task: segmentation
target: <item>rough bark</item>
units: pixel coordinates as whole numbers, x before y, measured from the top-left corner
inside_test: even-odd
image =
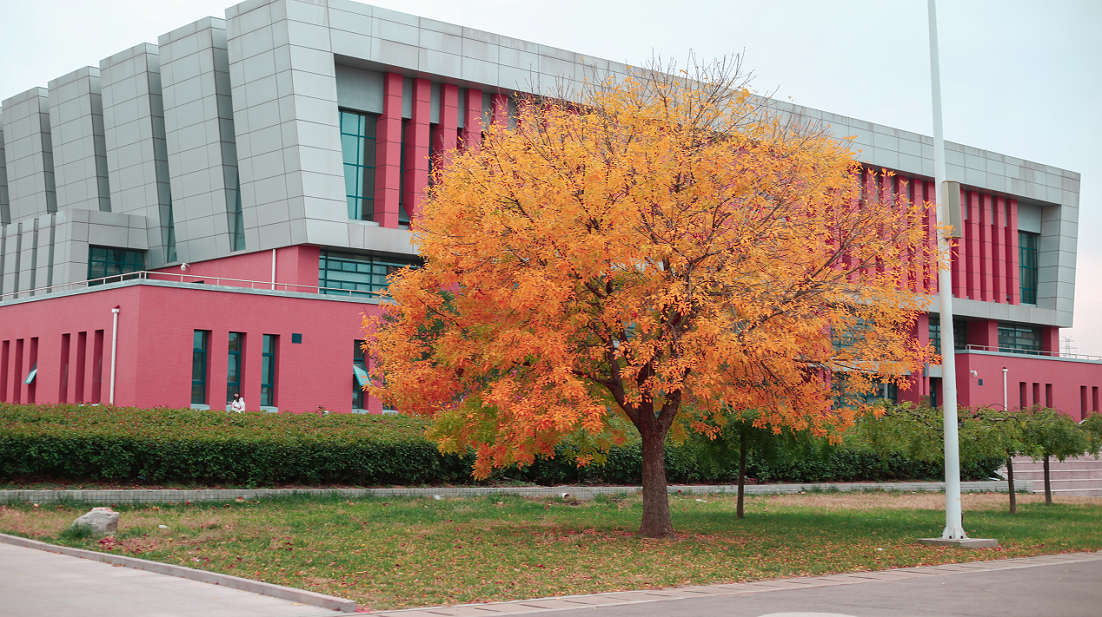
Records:
[[[667,538],[675,537],[672,525],[667,490],[667,480],[664,453],[665,435],[656,422],[642,422],[639,428],[642,439],[642,468],[643,506],[642,523],[638,535],[644,537]]]
[[[737,482],[737,500],[736,515],[739,519],[744,518],[744,496],[745,474],[747,455],[747,448],[745,431],[740,436],[740,453],[739,468]]]
[[[1045,455],[1043,462],[1044,483],[1045,495],[1045,501],[1046,505],[1052,505],[1052,497],[1050,479],[1050,471],[1049,456]]]
[[[1013,471],[1013,464],[1012,457],[1008,457],[1007,462],[1007,474],[1009,497],[1009,514],[1016,514],[1016,496]]]

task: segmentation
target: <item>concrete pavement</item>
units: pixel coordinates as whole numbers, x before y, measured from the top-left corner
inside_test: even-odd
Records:
[[[583,610],[590,617],[655,617],[675,614],[681,617],[847,616],[860,617],[975,617],[979,616],[1022,617],[1085,617],[1102,615],[1102,552],[1068,554],[816,577],[551,598],[490,604],[415,609],[380,613],[394,617],[456,617],[553,613],[566,617]],[[205,580],[222,582],[213,584],[0,542],[0,617],[28,617],[54,614],[80,617],[181,616],[309,617],[334,614],[334,609],[308,605],[307,601],[323,604],[328,597],[272,585],[256,584],[245,590],[226,587],[236,578],[201,572]],[[146,562],[137,566],[157,569],[160,564]],[[272,593],[301,600],[271,597]]]
[[[1102,614],[1102,552],[1080,553],[815,577],[806,577],[734,584],[563,597],[492,604],[431,608],[379,613],[393,617],[463,617],[554,612],[557,617],[570,617],[583,614],[589,617],[786,617],[1096,617]]]
[[[51,615],[63,615],[69,617],[176,617],[203,615],[207,617],[310,617],[335,614],[334,610],[219,585],[6,543],[0,543],[0,617],[37,617]]]

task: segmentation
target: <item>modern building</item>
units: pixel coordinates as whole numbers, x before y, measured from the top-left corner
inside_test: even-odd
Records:
[[[234,391],[243,394],[249,409],[383,411],[359,391],[364,359],[357,349],[362,315],[380,311],[370,292],[384,286],[386,272],[418,261],[408,227],[428,178],[433,155],[478,138],[486,122],[515,112],[515,93],[549,94],[559,79],[580,81],[592,69],[613,74],[626,72],[626,66],[554,48],[344,0],[250,0],[227,9],[225,18],[206,18],[140,44],[2,101],[0,127],[0,401],[223,408]],[[1007,405],[1049,404],[1077,417],[1099,408],[1102,362],[1059,356],[1060,329],[1072,326],[1080,174],[963,145],[947,143],[948,177],[961,183],[963,237],[952,269],[960,404]],[[839,136],[851,136],[868,167],[893,169],[913,199],[933,200],[932,138],[847,117],[776,102],[782,112],[827,125]],[[941,368],[930,365],[901,396],[915,400],[936,392]],[[920,340],[938,340],[936,301],[915,332]],[[934,293],[932,277],[923,276],[921,291]]]

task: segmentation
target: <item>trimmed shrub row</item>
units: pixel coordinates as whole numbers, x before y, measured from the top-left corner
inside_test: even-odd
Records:
[[[442,455],[423,435],[426,421],[404,416],[226,413],[185,409],[0,405],[0,479],[6,481],[34,479],[83,480],[148,483],[236,484],[254,486],[289,484],[400,485],[469,484],[473,456]],[[897,453],[886,458],[853,447],[840,446],[817,456],[749,462],[748,475],[760,482],[804,482],[937,479],[942,476],[941,465],[913,461]],[[606,464],[578,468],[562,451],[553,459],[537,460],[531,467],[498,470],[489,481],[517,480],[545,484],[584,483],[639,484],[641,459],[639,441],[630,441],[609,451]],[[671,483],[732,482],[736,470],[701,464],[697,445],[692,442],[666,448],[668,478]],[[965,479],[985,479],[1002,461],[994,460],[961,471]]]

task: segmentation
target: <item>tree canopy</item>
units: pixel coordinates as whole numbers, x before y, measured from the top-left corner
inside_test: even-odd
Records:
[[[643,536],[672,535],[662,446],[669,432],[714,432],[730,410],[755,409],[761,426],[786,426],[821,434],[852,423],[860,395],[884,380],[902,383],[927,353],[910,336],[916,313],[924,307],[914,285],[937,259],[920,223],[928,204],[909,202],[905,185],[895,177],[861,168],[847,146],[821,129],[785,120],[748,91],[737,62],[721,61],[686,73],[671,66],[636,71],[588,89],[579,101],[519,99],[513,127],[497,121],[487,127],[481,146],[454,153],[449,164],[438,169],[413,229],[425,266],[392,276],[383,319],[364,318],[376,378],[372,392],[404,412],[436,418],[433,434],[445,451],[473,447],[478,453],[475,474],[553,454],[555,443],[580,431],[592,436],[593,451],[578,460],[585,465],[609,443],[610,417],[623,415],[640,431],[643,447]]]

